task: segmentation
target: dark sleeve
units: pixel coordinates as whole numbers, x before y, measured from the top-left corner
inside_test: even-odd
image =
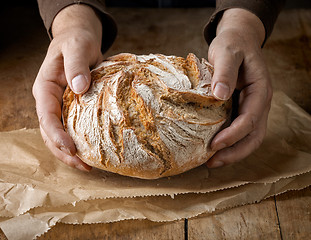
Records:
[[[204,32],[204,36],[209,45],[216,36],[216,31],[217,25],[222,16],[223,12],[227,9],[234,8],[240,8],[245,9],[255,14],[262,22],[265,28],[265,38],[264,43],[271,34],[275,22],[279,13],[284,5],[286,0],[216,0],[216,8],[209,21],[205,27]]]
[[[56,15],[64,8],[70,5],[75,4],[85,4],[93,7],[96,11],[101,20],[103,29],[102,48],[103,53],[108,50],[108,49],[112,44],[115,39],[117,33],[117,29],[116,24],[112,17],[105,11],[105,5],[104,0],[37,0],[41,17],[47,30],[50,39],[52,39],[51,28],[52,23]]]

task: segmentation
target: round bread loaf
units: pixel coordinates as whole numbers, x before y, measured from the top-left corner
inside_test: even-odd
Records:
[[[77,155],[86,163],[97,168],[123,175],[147,179],[152,179],[179,174],[202,164],[208,160],[214,153],[210,148],[210,143],[213,137],[223,126],[230,117],[231,107],[231,101],[220,101],[214,98],[211,92],[211,79],[213,72],[213,67],[203,58],[201,63],[195,55],[190,53],[186,58],[158,54],[138,55],[123,53],[109,58],[91,72],[92,82],[88,91],[81,95],[75,95],[68,86],[63,97],[63,121],[65,130],[69,133],[75,143],[77,150]]]

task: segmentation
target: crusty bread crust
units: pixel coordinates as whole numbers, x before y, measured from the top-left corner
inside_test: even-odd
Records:
[[[210,143],[213,137],[230,117],[231,107],[231,101],[220,101],[214,98],[211,92],[211,80],[213,73],[213,67],[203,58],[201,63],[195,55],[190,53],[186,59],[174,56],[165,56],[160,54],[138,55],[123,53],[109,58],[91,72],[92,82],[89,90],[84,95],[75,95],[68,86],[63,97],[63,121],[65,130],[69,133],[76,145],[77,153],[81,160],[94,167],[128,176],[148,179],[152,179],[179,174],[202,164],[208,160],[214,153],[210,148]]]

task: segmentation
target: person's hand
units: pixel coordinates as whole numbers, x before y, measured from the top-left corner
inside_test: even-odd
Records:
[[[47,146],[56,157],[65,163],[81,170],[88,171],[92,168],[81,161],[76,155],[76,150],[74,142],[69,135],[65,132],[61,121],[62,109],[62,99],[63,93],[67,85],[77,94],[85,93],[89,87],[91,79],[90,74],[90,67],[102,61],[101,47],[102,29],[101,22],[92,8],[86,5],[80,4],[75,5],[70,5],[57,14],[53,22],[52,29],[53,39],[50,44],[45,58],[36,78],[33,88],[33,94],[36,101],[36,108],[40,126],[41,133],[44,141]]]
[[[236,8],[225,11],[217,27],[216,36],[211,43],[208,54],[208,59],[214,66],[214,74],[212,80],[212,89],[215,97],[222,100],[227,100],[232,94],[235,89],[240,90],[238,114],[237,118],[232,122],[230,126],[218,133],[211,142],[211,148],[216,151],[215,155],[207,162],[207,166],[211,168],[218,167],[239,161],[247,156],[259,147],[263,140],[266,130],[268,114],[270,107],[272,95],[272,89],[267,69],[262,55],[261,46],[264,40],[265,34],[265,30],[263,25],[259,18],[246,10]]]

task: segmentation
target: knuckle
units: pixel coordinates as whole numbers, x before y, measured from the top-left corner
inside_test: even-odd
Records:
[[[45,129],[46,123],[45,125],[46,121],[44,115],[40,110],[39,111],[37,107],[37,114],[40,126],[42,126],[43,129]]]
[[[265,128],[261,128],[259,129],[257,130],[259,131],[253,131],[250,135],[250,139],[252,143],[253,147],[253,151],[254,151],[260,147],[263,142],[265,136],[266,130]]]
[[[239,153],[237,146],[236,148],[236,145],[233,145],[231,148],[231,150],[230,157],[226,157],[223,161],[227,163],[225,164],[230,164],[238,162],[241,160],[241,156],[240,158]]]
[[[42,128],[40,126],[41,135],[44,143],[51,151],[53,150],[53,146],[52,146],[51,142],[48,137],[44,132]]]
[[[258,116],[257,116],[254,114],[249,114],[248,117],[248,124],[250,127],[251,131],[253,131],[256,127],[258,123]]]
[[[49,146],[49,143],[47,138],[43,138],[44,144],[47,146]]]
[[[63,50],[74,51],[84,49],[91,49],[95,46],[93,46],[93,42],[87,34],[86,34],[82,36],[73,36],[69,38],[65,39],[67,40],[62,43],[62,48]]]
[[[268,81],[264,84],[262,83],[258,89],[260,89],[260,96],[263,101],[264,104],[268,107],[270,107],[273,95],[273,90],[270,82]]]
[[[254,148],[254,150],[258,149],[261,145],[263,141],[263,139],[259,137],[255,137],[253,140]]]
[[[37,89],[36,84],[35,82],[32,88],[32,95],[36,101],[37,93]]]
[[[64,163],[73,168],[77,167],[76,166],[76,165],[71,159],[68,159],[64,160]],[[65,157],[68,158],[70,157]]]
[[[80,40],[76,37],[71,37],[73,38],[69,38],[67,41],[63,42],[62,47],[65,50],[69,50],[78,46],[79,46]]]
[[[266,98],[268,103],[271,103],[273,95],[273,91],[272,87],[268,87],[267,89]]]
[[[235,44],[229,44],[225,46],[224,50],[228,52],[236,61],[241,61],[239,60],[243,59],[244,53],[242,49],[237,45]]]
[[[49,136],[51,140],[51,141],[56,148],[61,149],[64,145],[62,139],[56,134],[51,134],[53,135]]]
[[[37,99],[37,95],[39,94],[37,94],[39,89],[38,88],[38,76],[35,80],[35,81],[32,87],[32,94],[35,99],[36,101]]]
[[[35,99],[36,97],[36,90],[37,86],[36,88],[37,84],[36,86],[36,81],[35,81],[32,87],[32,94]]]
[[[71,167],[76,168],[77,166],[77,157],[75,156],[68,155],[67,153],[61,152],[60,153],[58,158],[62,161],[62,162]]]
[[[208,50],[208,59],[210,63],[213,63],[214,62],[215,54],[215,48],[213,42],[212,42]]]

